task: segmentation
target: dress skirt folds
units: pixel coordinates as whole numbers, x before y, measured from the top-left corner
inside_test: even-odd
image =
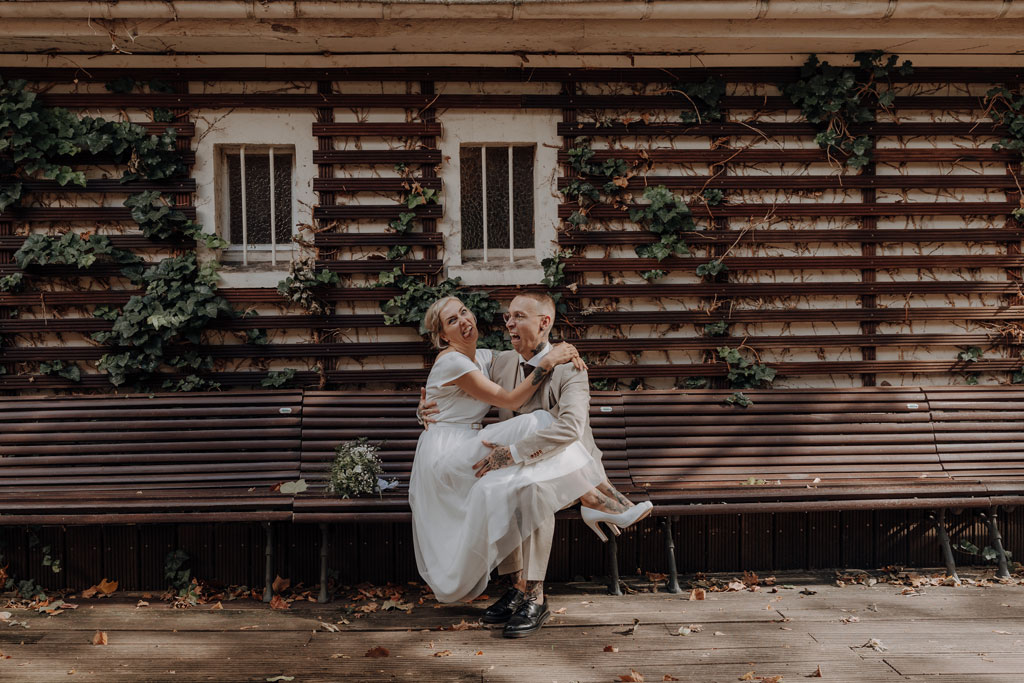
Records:
[[[535,411],[478,430],[465,423],[437,423],[419,436],[410,483],[409,498],[413,513],[414,543],[418,570],[440,602],[468,601],[480,595],[488,583],[490,571],[554,514],[604,480],[603,469],[580,443],[575,441],[558,454],[532,464],[516,464],[476,477],[472,465],[490,453],[481,441],[504,445],[511,444],[551,424],[555,419],[547,411]]]

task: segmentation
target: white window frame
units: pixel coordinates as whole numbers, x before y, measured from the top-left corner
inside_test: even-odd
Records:
[[[445,245],[444,263],[449,277],[460,277],[468,285],[498,285],[537,284],[544,277],[540,261],[556,252],[559,196],[555,182],[560,172],[557,155],[563,141],[557,134],[557,125],[561,118],[560,112],[552,110],[449,110],[440,116],[444,132],[438,143],[444,161],[439,170],[444,189],[442,199],[445,208],[443,217],[438,221],[438,230],[444,235]],[[462,147],[513,146],[534,145],[534,248],[530,250],[514,250],[514,260],[510,265],[508,257],[488,260],[465,258],[462,251],[461,216],[461,182],[460,155]]]
[[[480,145],[481,152],[482,226],[482,236],[483,248],[478,250],[461,250],[464,262],[471,262],[479,260],[484,264],[497,261],[506,262],[514,266],[517,259],[529,261],[535,256],[537,240],[532,248],[515,248],[514,204],[515,196],[513,185],[514,170],[513,165],[513,148],[518,147],[529,147],[534,149],[532,171],[535,179],[536,169],[536,145],[532,143],[504,143],[502,144]],[[510,247],[506,256],[499,255],[507,250],[497,248],[489,250],[487,245],[489,232],[488,227],[486,166],[486,153],[488,148],[505,148],[508,152],[508,192],[509,196],[508,217],[508,235]],[[463,144],[460,148],[460,163],[462,149],[469,147],[477,147],[477,145]],[[534,216],[533,231],[536,234],[536,216]],[[533,191],[536,202],[536,182]],[[461,219],[461,200],[460,202],[460,221]],[[460,188],[461,186],[461,168],[460,170]]]
[[[230,243],[230,187],[228,155],[240,154],[242,222],[243,244],[230,244],[224,250],[225,261],[247,266],[251,259],[262,263],[268,260],[271,266],[277,266],[282,247],[287,253],[281,255],[287,264],[294,244],[289,242],[285,245],[278,245],[277,238],[275,192],[270,192],[270,244],[248,244],[246,237],[247,230],[245,168],[245,156],[268,155],[271,180],[273,186],[274,152],[287,152],[292,158],[290,173],[291,198],[289,235],[295,235],[296,226],[296,150],[294,145],[288,144],[275,145],[271,144],[224,143],[216,145],[216,185],[215,192],[217,199],[219,235]]]

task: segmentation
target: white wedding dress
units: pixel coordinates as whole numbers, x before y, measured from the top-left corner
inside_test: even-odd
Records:
[[[438,402],[437,422],[419,436],[409,487],[409,499],[413,515],[413,535],[418,571],[441,603],[475,599],[485,588],[492,570],[553,514],[604,480],[602,468],[578,441],[556,455],[532,464],[517,464],[476,477],[472,465],[490,453],[481,440],[505,446],[551,424],[555,418],[545,410],[524,414],[479,430],[472,425],[480,423],[491,408],[453,385],[441,386],[475,369],[488,376],[492,351],[477,349],[475,361],[456,351],[440,355],[430,371],[426,385],[426,399]]]

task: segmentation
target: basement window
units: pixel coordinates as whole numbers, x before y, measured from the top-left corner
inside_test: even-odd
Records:
[[[291,251],[293,228],[293,200],[294,146],[240,145],[221,145],[220,150],[220,190],[221,235],[230,245],[225,251],[224,260],[245,265],[254,262],[276,264],[281,250]]]

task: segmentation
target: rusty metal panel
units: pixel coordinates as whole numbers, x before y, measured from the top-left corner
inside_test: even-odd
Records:
[[[837,512],[808,512],[807,533],[808,552],[807,563],[809,569],[823,569],[841,567],[842,559],[841,534],[841,513]]]
[[[774,513],[773,551],[774,555],[774,563],[773,568],[777,570],[787,570],[802,569],[808,567],[807,556],[808,547],[807,538],[808,513],[800,512]]]
[[[908,511],[902,510],[885,510],[875,512],[874,523],[875,567],[879,568],[894,565],[905,566],[909,561],[909,551],[908,538],[909,532]]]
[[[707,527],[707,571],[738,571],[740,567],[741,516],[732,514],[709,516]]]
[[[860,510],[862,511],[843,511],[842,516],[842,559],[841,566],[847,568],[868,568],[874,566],[875,558],[875,543],[873,521],[874,511]]]
[[[745,514],[741,518],[741,537],[740,560],[738,567],[750,571],[763,571],[770,570],[775,566],[774,553],[774,515],[770,513]]]

